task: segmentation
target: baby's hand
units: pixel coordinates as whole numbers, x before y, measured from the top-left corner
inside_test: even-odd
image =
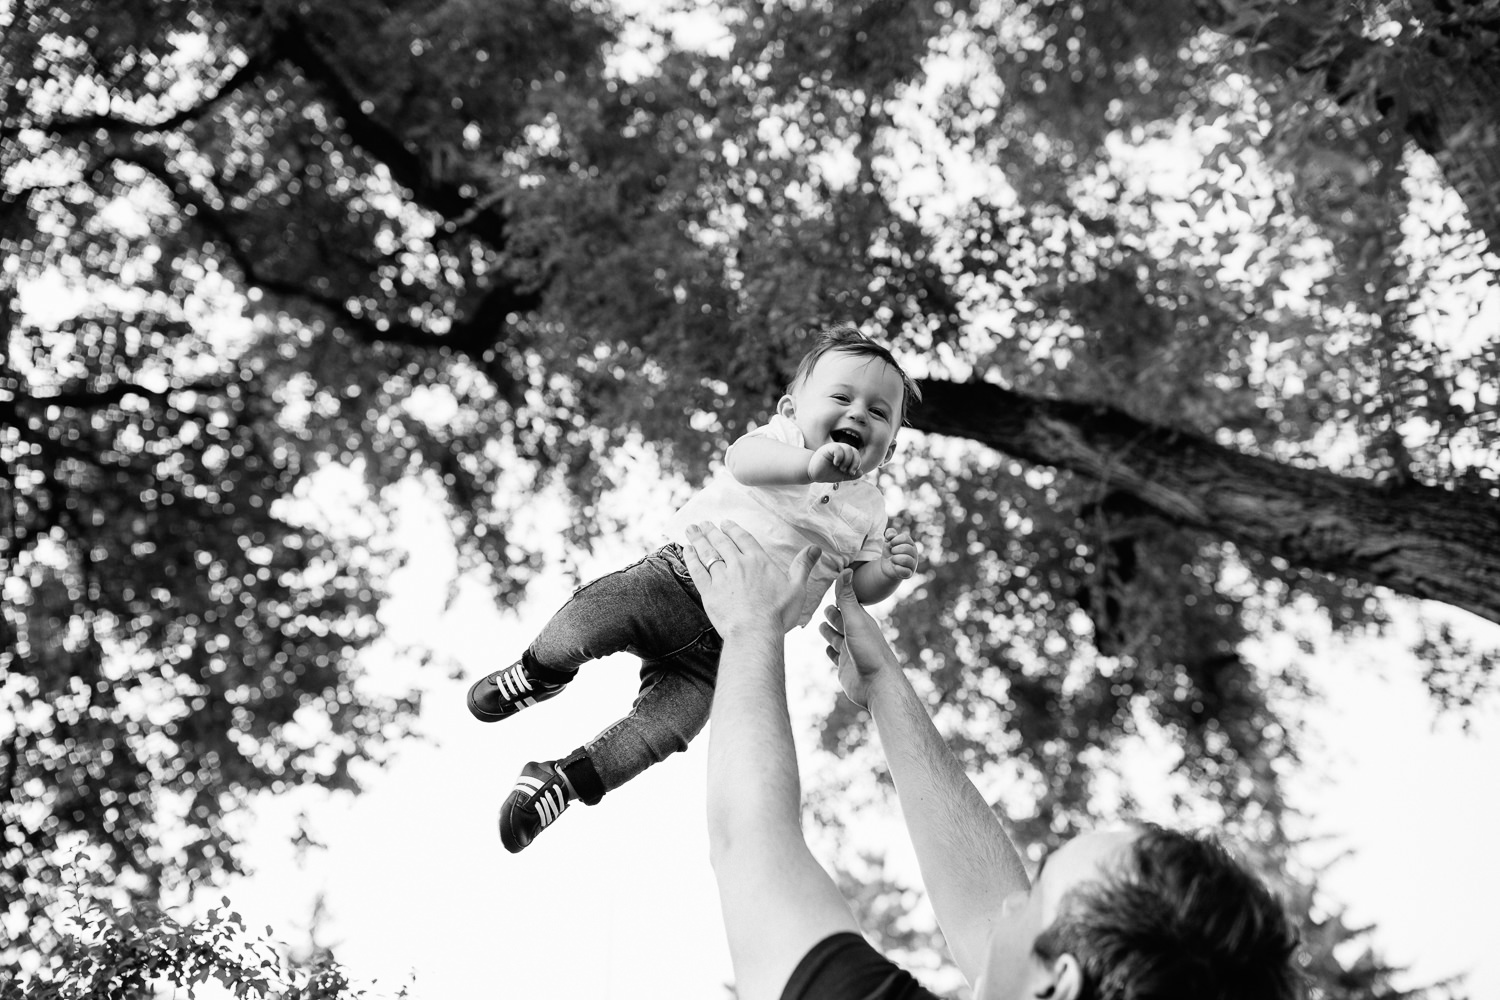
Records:
[[[905,531],[898,532],[893,528],[887,528],[885,534],[886,552],[879,562],[880,571],[890,579],[903,580],[910,578],[916,572],[919,556],[919,549],[909,533]]]
[[[858,450],[850,445],[833,442],[827,442],[814,452],[808,464],[808,473],[811,482],[834,483],[858,479],[861,475]]]

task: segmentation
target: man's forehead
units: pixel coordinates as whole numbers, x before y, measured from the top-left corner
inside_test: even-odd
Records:
[[[1116,870],[1127,858],[1131,846],[1142,832],[1139,828],[1128,827],[1119,829],[1082,834],[1043,854],[1033,879],[1034,887],[1042,886],[1044,872],[1051,872],[1046,881],[1046,893],[1052,900],[1079,884],[1094,880]]]
[[[1121,827],[1115,829],[1091,831],[1077,836],[1060,847],[1057,852],[1068,851],[1077,856],[1088,859],[1101,860],[1120,855],[1140,837],[1142,831],[1135,827]]]

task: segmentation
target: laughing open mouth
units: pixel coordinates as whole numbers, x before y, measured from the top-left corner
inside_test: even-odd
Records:
[[[847,428],[837,428],[830,432],[829,438],[836,443],[849,445],[857,449],[863,448],[864,440],[857,432]]]

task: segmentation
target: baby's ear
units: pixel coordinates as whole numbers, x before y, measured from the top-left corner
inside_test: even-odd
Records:
[[[795,404],[793,397],[788,394],[781,397],[777,404],[777,413],[785,418],[790,419],[794,418]]]
[[[887,463],[893,458],[897,445],[896,439],[893,439],[880,463],[882,466]]]

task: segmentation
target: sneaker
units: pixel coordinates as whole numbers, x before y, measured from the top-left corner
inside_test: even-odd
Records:
[[[564,683],[550,684],[531,679],[521,661],[485,676],[472,685],[467,696],[468,708],[477,719],[486,722],[499,721],[539,702],[553,697],[563,689]]]
[[[530,844],[541,831],[555,821],[569,805],[570,797],[561,775],[556,771],[554,762],[529,762],[524,767],[515,787],[502,804],[499,814],[499,831],[503,846],[511,853],[517,853]]]

